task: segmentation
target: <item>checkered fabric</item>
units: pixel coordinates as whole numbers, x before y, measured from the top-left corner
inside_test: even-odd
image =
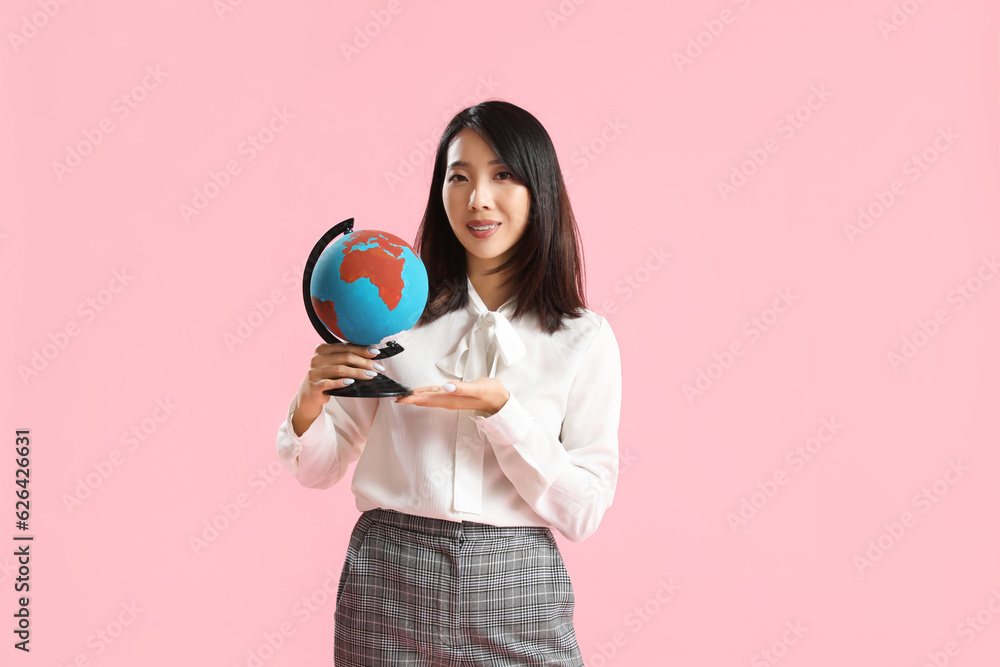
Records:
[[[456,522],[417,516],[381,508],[363,512],[352,533],[338,588],[335,615],[334,659],[337,667],[412,667],[547,666],[583,667],[573,624],[575,597],[565,564],[549,527],[501,527],[467,521]]]

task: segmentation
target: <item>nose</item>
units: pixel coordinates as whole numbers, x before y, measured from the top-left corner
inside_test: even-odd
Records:
[[[470,195],[469,208],[475,210],[479,210],[492,208],[493,203],[491,194],[488,186],[481,185],[476,187]]]

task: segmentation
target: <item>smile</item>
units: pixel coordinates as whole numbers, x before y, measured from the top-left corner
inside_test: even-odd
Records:
[[[494,235],[501,223],[491,223],[493,224],[479,225],[467,225],[468,230],[469,229],[472,236],[478,239],[487,239]]]

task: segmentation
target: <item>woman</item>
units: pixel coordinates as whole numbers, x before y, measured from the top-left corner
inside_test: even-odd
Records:
[[[320,344],[278,435],[278,454],[302,485],[323,489],[337,483],[356,460],[352,488],[361,514],[351,536],[337,594],[334,649],[336,665],[583,665],[573,625],[575,597],[552,527],[574,542],[592,535],[612,501],[617,479],[621,379],[619,347],[606,319],[585,308],[578,233],[551,138],[533,115],[505,101],[488,101],[459,112],[445,129],[436,153],[430,194],[414,248],[428,269],[429,297],[420,322],[397,339],[406,352],[374,363],[378,349],[346,344]],[[414,390],[412,395],[395,399],[332,398],[321,392],[371,378],[379,370]]]

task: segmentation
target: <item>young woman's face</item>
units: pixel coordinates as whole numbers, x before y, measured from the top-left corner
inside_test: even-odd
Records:
[[[500,265],[512,256],[514,246],[524,233],[529,215],[530,195],[527,187],[515,179],[484,140],[475,131],[464,129],[457,133],[448,148],[445,177],[442,196],[445,209],[454,233],[467,251],[468,268],[478,270],[487,269]],[[497,227],[479,233],[471,228],[493,224]]]

